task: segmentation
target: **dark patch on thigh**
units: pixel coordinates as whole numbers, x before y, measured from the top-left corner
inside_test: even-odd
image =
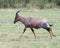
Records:
[[[47,29],[48,28],[46,23],[42,22],[41,24],[41,28]]]

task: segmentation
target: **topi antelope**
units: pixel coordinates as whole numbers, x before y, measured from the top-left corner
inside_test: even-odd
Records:
[[[48,31],[50,35],[51,38],[51,40],[53,35],[55,38],[55,35],[53,34],[51,26],[53,26],[53,24],[50,25],[48,22],[48,20],[44,19],[33,18],[31,17],[25,18],[21,16],[18,15],[18,13],[22,10],[20,10],[16,12],[16,15],[14,20],[14,24],[19,21],[23,24],[24,24],[25,27],[20,37],[21,38],[24,33],[28,27],[29,28],[30,28],[33,33],[36,39],[36,36],[33,28],[37,29],[42,28]],[[49,24],[49,28],[48,26]],[[48,24],[48,25],[47,26],[47,24]]]

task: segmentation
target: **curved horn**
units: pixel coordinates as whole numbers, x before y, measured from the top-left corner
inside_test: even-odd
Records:
[[[22,10],[20,10],[16,12],[16,15],[18,15],[18,13]]]

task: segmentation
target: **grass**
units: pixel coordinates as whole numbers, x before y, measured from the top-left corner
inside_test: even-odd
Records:
[[[54,24],[53,28],[52,26],[55,35],[57,36],[55,38],[54,36],[52,40],[49,35],[49,34],[46,30],[42,29],[37,29],[39,30],[35,29],[34,29],[37,36],[37,39],[35,40],[34,36],[30,29],[27,29],[27,30],[20,41],[11,41],[11,39],[17,39],[21,34],[23,30],[24,26],[24,25],[18,22],[15,24],[13,24],[14,19],[15,15],[15,14],[18,9],[0,9],[0,48],[60,48],[60,9],[47,9],[35,11],[34,9],[33,11],[25,10],[24,9],[18,14],[26,18],[29,17],[40,18],[44,18],[49,20],[49,22]]]

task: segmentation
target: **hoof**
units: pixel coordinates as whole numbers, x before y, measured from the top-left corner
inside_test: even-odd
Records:
[[[52,36],[57,37],[55,35]]]
[[[20,41],[20,39],[12,39],[12,41]]]

